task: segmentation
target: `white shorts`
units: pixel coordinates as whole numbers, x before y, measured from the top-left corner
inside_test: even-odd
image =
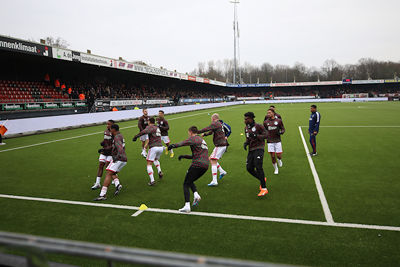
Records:
[[[283,151],[282,152],[282,147],[281,142],[277,142],[279,143],[267,143],[268,148],[268,152],[282,153]]]
[[[217,160],[221,158],[225,152],[227,147],[225,146],[221,146],[219,147],[215,147],[213,151],[210,156],[210,159],[215,159]]]
[[[140,136],[140,140],[143,142],[149,139],[148,135],[147,134],[145,135]]]
[[[122,169],[127,163],[127,162],[120,161],[116,161],[116,162],[111,161],[106,170],[109,171],[111,171],[115,173],[119,173]]]
[[[108,162],[108,163],[112,161],[112,156],[106,156],[102,154],[100,154],[99,158],[99,162],[103,162],[104,163]]]
[[[166,144],[170,143],[170,141],[169,136],[161,136],[161,140]]]
[[[147,161],[151,161],[154,162],[155,160],[159,160],[164,150],[164,147],[153,147],[149,149],[146,159]]]

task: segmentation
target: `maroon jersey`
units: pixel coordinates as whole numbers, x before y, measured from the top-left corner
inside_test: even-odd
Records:
[[[114,162],[119,161],[127,162],[127,157],[125,151],[125,141],[123,136],[118,131],[118,134],[114,136],[113,140],[112,153],[113,160]]]
[[[192,153],[193,158],[191,166],[193,167],[202,168],[208,169],[209,164],[208,149],[206,142],[199,136],[192,136],[187,139],[179,143],[175,144],[176,147],[186,146],[190,146]]]
[[[214,121],[216,122],[212,122],[211,125],[198,131],[198,133],[206,133],[205,136],[213,134],[213,142],[216,147],[225,146],[229,145],[228,144],[227,141],[225,137],[225,134],[223,130],[223,127],[220,121]]]
[[[149,117],[148,116],[144,116],[144,115],[140,117],[138,121],[138,126],[140,131],[143,131],[148,125],[149,121]]]
[[[161,136],[168,136],[169,125],[167,120],[164,119],[166,118],[160,119],[162,118],[157,118],[157,124],[161,131]]]
[[[156,147],[161,147],[163,146],[161,140],[161,132],[159,128],[155,125],[150,125],[148,126],[138,134],[135,136],[138,137],[148,134],[149,138],[149,148]]]
[[[275,118],[277,118],[281,120],[282,120],[282,118],[280,114],[276,113],[275,114]],[[269,119],[267,115],[266,114],[264,121],[268,120]]]
[[[103,149],[104,149],[102,154],[106,156],[110,156],[112,151],[113,140],[112,139],[112,135],[109,129],[106,129],[104,132],[104,139],[101,143],[102,147],[103,145]]]
[[[270,119],[270,118],[265,121],[264,122],[264,126],[267,132],[267,143],[276,143],[281,142],[281,133],[282,135],[285,131],[285,129],[281,119],[275,117],[274,119]]]
[[[263,125],[258,124],[256,123],[246,125],[245,129],[246,137],[246,142],[249,146],[249,151],[260,149],[264,150],[265,142],[266,136],[267,138],[267,133]],[[250,136],[255,134],[255,137]]]

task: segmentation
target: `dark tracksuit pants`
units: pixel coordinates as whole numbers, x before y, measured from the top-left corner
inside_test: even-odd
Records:
[[[191,166],[188,170],[185,178],[183,186],[185,202],[190,202],[190,189],[191,189],[193,193],[197,191],[197,189],[194,183],[194,181],[195,181],[201,177],[209,169],[196,167]]]
[[[256,149],[258,150],[249,151],[247,159],[246,167],[248,172],[253,176],[260,181],[260,184],[262,188],[266,188],[265,176],[264,173],[263,168],[263,164],[264,150],[262,149]]]
[[[309,140],[313,150],[314,155],[316,152],[316,135],[315,135],[312,133],[310,133],[310,138]]]

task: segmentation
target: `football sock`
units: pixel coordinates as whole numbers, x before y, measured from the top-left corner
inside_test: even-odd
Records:
[[[96,180],[96,184],[100,184],[101,178],[102,177],[97,177]]]
[[[223,170],[219,163],[218,162],[217,167],[219,172],[221,173],[225,173],[227,172]]]
[[[274,163],[273,165],[275,170],[278,169],[277,163]]]
[[[200,198],[200,196],[197,191],[195,192],[194,193],[194,198]]]
[[[150,178],[150,182],[154,182],[153,169],[151,165],[147,165],[147,171]]]
[[[158,171],[159,174],[161,172],[161,168],[160,163],[157,159],[156,161],[155,159],[154,164],[156,167]]]
[[[170,153],[173,153],[173,149],[172,150],[171,148]]]
[[[185,202],[185,204],[184,208],[186,208],[190,209],[190,202]]]
[[[104,186],[103,186],[100,193],[100,196],[105,196],[107,192],[107,190],[108,188]]]
[[[119,187],[118,186],[120,183],[118,178],[117,178],[113,180],[114,182],[115,187]]]
[[[213,183],[217,183],[217,172],[218,168],[217,170],[217,165],[212,165],[211,172],[212,170],[212,181]]]

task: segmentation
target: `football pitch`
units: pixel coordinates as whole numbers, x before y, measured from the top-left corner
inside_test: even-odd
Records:
[[[267,105],[241,105],[165,116],[171,127],[169,135],[173,143],[187,139],[187,128],[193,125],[202,128],[210,125],[210,115],[216,111],[232,128],[228,151],[219,162],[228,173],[219,183],[218,187],[206,187],[211,180],[211,170],[196,182],[202,200],[190,215],[175,212],[184,205],[182,186],[184,177],[190,164],[189,160],[178,161],[178,155],[191,153],[188,147],[175,149],[175,158],[163,154],[160,160],[165,178],[153,187],[149,187],[145,160],[141,155],[140,141],[132,142],[132,137],[138,132],[137,121],[120,122],[121,132],[125,138],[128,163],[119,175],[123,188],[117,197],[112,196],[114,189],[111,185],[106,201],[99,203],[91,201],[100,193],[90,189],[95,180],[98,164],[98,151],[105,125],[43,134],[4,140],[8,144],[0,148],[0,230],[76,240],[212,256],[301,265],[326,266],[341,265],[400,266],[400,102],[377,102],[373,103],[319,103],[318,108],[322,118],[317,142],[318,156],[309,159],[305,151],[309,149],[307,128],[310,104],[277,104],[276,109],[282,116],[286,131],[282,138],[283,152],[283,165],[278,175],[273,175],[273,168],[268,153],[263,160],[269,194],[262,198],[257,197],[259,182],[248,174],[245,167],[247,152],[243,150],[244,132],[243,113],[253,110],[256,122],[261,123],[266,113]],[[50,255],[51,260],[86,266],[104,266],[106,262],[62,256]],[[131,216],[143,203],[150,208],[137,216]],[[214,146],[210,136],[205,138],[210,154]]]

